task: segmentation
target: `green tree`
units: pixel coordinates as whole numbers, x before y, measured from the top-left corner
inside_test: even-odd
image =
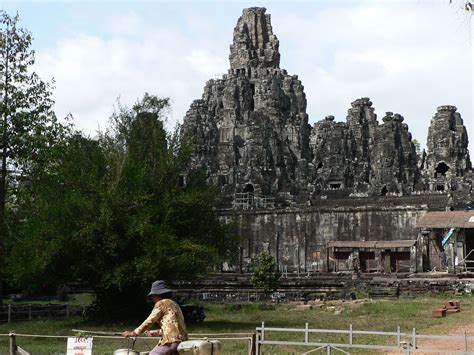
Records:
[[[53,291],[60,285],[70,281],[81,281],[87,286],[93,286],[97,279],[96,262],[99,253],[96,249],[99,241],[97,232],[98,216],[102,203],[103,182],[106,170],[105,156],[97,140],[89,139],[78,133],[66,139],[51,150],[47,162],[30,171],[30,176],[20,181],[16,194],[16,212],[10,215],[11,237],[7,242],[8,257],[7,268],[11,283],[22,288],[24,292]]]
[[[134,305],[143,304],[143,295],[152,280],[160,278],[167,280],[183,280],[203,276],[213,267],[236,254],[237,241],[230,232],[229,227],[220,220],[218,212],[214,207],[217,196],[215,188],[207,183],[205,177],[199,172],[188,172],[191,150],[190,145],[180,139],[179,128],[169,135],[162,126],[169,109],[169,100],[145,94],[144,98],[129,109],[119,104],[117,111],[112,117],[110,129],[101,139],[108,155],[109,171],[106,184],[107,188],[100,224],[103,229],[102,261],[105,266],[96,304],[103,314],[112,316],[116,312],[135,311]]]
[[[268,252],[264,251],[257,256],[255,260],[252,264],[253,270],[251,277],[251,283],[257,288],[263,289],[264,293],[267,294],[270,292],[274,291],[278,288],[280,281],[281,274],[277,269],[275,258]]]
[[[9,235],[6,222],[9,203],[15,198],[15,189],[19,178],[28,174],[33,165],[39,165],[48,159],[48,151],[67,131],[68,127],[60,123],[52,110],[53,102],[51,98],[51,85],[42,81],[31,68],[35,61],[34,51],[30,49],[32,42],[32,35],[26,30],[18,26],[19,16],[10,17],[5,11],[0,11],[0,97],[0,152],[1,156],[0,179],[0,274],[3,274],[4,256],[4,245]],[[0,286],[0,301],[2,293]]]
[[[11,257],[8,264],[13,284],[33,292],[51,290],[68,281],[78,281],[96,291],[96,314],[105,318],[142,316],[146,306],[144,293],[154,279],[184,280],[202,276],[225,260],[231,260],[236,253],[237,240],[231,232],[231,226],[223,224],[215,207],[217,195],[216,189],[207,183],[203,173],[188,171],[191,148],[180,139],[179,128],[169,135],[164,128],[164,121],[169,110],[169,101],[147,94],[130,109],[119,104],[112,117],[109,129],[96,141],[77,135],[71,136],[50,153],[52,157],[45,166],[39,167],[21,184],[18,193],[18,209],[15,222],[15,239],[9,246]]]

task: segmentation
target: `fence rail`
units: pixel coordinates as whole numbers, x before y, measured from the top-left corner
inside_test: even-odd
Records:
[[[461,335],[435,335],[417,334],[415,328],[409,333],[401,332],[398,326],[397,331],[393,332],[374,331],[354,330],[351,324],[348,330],[324,329],[310,329],[307,322],[304,328],[282,328],[266,327],[263,321],[261,327],[256,327],[256,353],[261,354],[263,345],[318,347],[303,354],[307,354],[321,350],[326,350],[327,354],[331,354],[331,349],[347,353],[342,349],[346,348],[379,350],[384,351],[402,351],[404,355],[408,355],[412,353],[438,353],[461,354],[474,354],[474,345],[469,351],[469,342],[474,342],[474,336],[468,336],[466,331]],[[418,339],[430,339],[460,340],[463,343],[462,348],[457,350],[447,349],[442,349],[420,348],[417,343]],[[396,337],[395,345],[387,345],[383,342],[380,344],[364,344],[354,342],[354,335],[371,335]],[[310,341],[310,334],[322,334],[320,333],[348,335],[348,343],[334,342]],[[305,336],[303,341],[293,341],[271,340],[267,338],[269,332],[301,333]]]
[[[256,327],[256,333],[204,333],[189,334],[190,339],[204,339],[209,338],[219,340],[223,342],[236,341],[243,341],[247,346],[247,354],[262,354],[262,346],[302,346],[311,348],[302,354],[308,354],[324,350],[328,355],[333,351],[349,354],[348,349],[392,351],[401,352],[405,355],[420,353],[472,354],[474,354],[474,346],[469,349],[469,342],[474,342],[474,336],[468,336],[466,332],[462,335],[437,335],[417,334],[415,328],[410,332],[401,332],[399,326],[395,332],[356,330],[350,325],[349,329],[311,329],[307,322],[304,328],[282,328],[266,327],[263,321],[261,327]],[[20,347],[17,342],[25,338],[44,338],[64,340],[75,335],[56,335],[24,334],[12,332],[6,334],[0,334],[0,338],[9,337],[9,355],[30,354],[27,350]],[[463,343],[462,350],[421,348],[417,342],[421,339],[461,340]],[[356,335],[370,335],[394,337],[395,341],[391,345],[381,340],[379,344],[364,344],[353,340]],[[348,342],[336,342],[314,341],[309,340],[311,335],[324,333],[348,336]],[[304,338],[300,341],[296,340],[279,340],[269,339],[270,332],[303,334]],[[125,340],[122,336],[93,335],[92,338],[103,340]]]
[[[0,306],[0,323],[9,323],[13,321],[26,321],[36,319],[60,319],[69,318],[70,315],[75,314],[82,314],[82,307],[72,307],[67,303],[63,304],[53,304],[39,305],[35,304],[15,305],[11,304]]]
[[[234,341],[243,341],[246,345],[248,355],[251,355],[255,353],[254,343],[255,341],[255,334],[251,333],[210,333],[206,334],[198,333],[192,333],[188,335],[190,340],[204,339],[209,339],[218,340],[223,342]],[[62,339],[66,339],[75,335],[52,335],[30,334],[24,334],[11,332],[7,334],[0,334],[0,338],[5,337],[9,337],[9,355],[28,355],[31,353],[17,345],[20,340],[19,338],[29,338]],[[127,339],[121,336],[101,335],[93,335],[92,338],[106,340],[125,340]],[[135,339],[140,338],[133,338],[132,344],[135,344]],[[153,338],[145,337],[145,339],[149,340]],[[67,347],[65,343],[63,347]]]

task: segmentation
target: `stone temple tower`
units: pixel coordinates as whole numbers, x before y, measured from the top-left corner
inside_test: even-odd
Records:
[[[471,163],[468,148],[468,139],[467,132],[462,119],[455,106],[445,105],[437,108],[437,112],[433,117],[428,131],[427,148],[427,153],[423,173],[425,184],[427,189],[437,191],[459,190],[462,186],[463,177],[471,171]]]
[[[310,128],[306,111],[306,99],[303,86],[297,76],[289,76],[285,70],[280,69],[279,41],[273,33],[270,18],[265,8],[254,8],[243,9],[243,14],[239,19],[233,33],[233,43],[230,47],[230,69],[221,79],[207,81],[202,98],[193,102],[184,119],[183,134],[191,138],[196,146],[196,153],[193,159],[193,167],[205,169],[210,180],[216,183],[229,199],[236,193],[246,193],[264,196],[306,195],[308,189],[307,185],[308,163],[310,159],[309,142]]]
[[[469,158],[467,132],[460,115],[454,106],[440,106],[431,122],[428,135],[427,153],[419,159],[408,125],[401,114],[387,112],[379,124],[371,99],[367,97],[358,98],[350,104],[345,122],[336,122],[334,116],[328,115],[312,127],[308,124],[307,103],[303,85],[296,75],[289,75],[286,70],[280,68],[279,42],[272,29],[270,16],[263,7],[245,8],[234,29],[229,58],[230,68],[221,78],[209,80],[205,85],[201,99],[195,100],[186,114],[182,128],[182,135],[191,141],[195,148],[190,168],[204,170],[209,181],[219,187],[223,199],[220,207],[251,208],[321,205],[327,200],[353,198],[386,198],[424,194],[449,196],[449,207],[461,208],[462,203],[471,199],[474,189],[472,166]]]

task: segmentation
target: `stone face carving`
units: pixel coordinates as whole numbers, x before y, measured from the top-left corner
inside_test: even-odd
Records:
[[[311,139],[310,143],[313,155],[313,165],[315,169],[314,183],[317,187],[318,192],[324,187],[335,188],[346,188],[353,185],[353,175],[349,161],[351,154],[351,150],[348,126],[344,123],[334,121],[334,116],[327,116],[325,119],[316,123],[312,130]]]
[[[418,155],[403,116],[387,112],[380,125],[369,97],[353,101],[344,122],[335,122],[334,116],[328,116],[311,127],[308,123],[307,104],[303,85],[296,75],[291,76],[280,66],[279,41],[273,33],[270,18],[264,7],[244,9],[234,30],[233,43],[230,47],[230,69],[222,78],[207,81],[201,99],[193,102],[184,119],[182,134],[190,139],[196,147],[191,168],[204,168],[209,179],[220,187],[228,207],[237,200],[237,195],[245,195],[245,201],[253,203],[263,196],[276,198],[281,203],[316,204],[323,199],[355,196],[406,195],[423,190],[450,190],[462,185],[465,193],[470,189],[462,184],[472,172],[469,158],[467,133],[460,115],[454,106],[440,106],[432,121],[429,131],[427,153]]]
[[[427,150],[423,174],[426,185],[431,190],[445,191],[448,190],[457,190],[458,186],[470,172],[472,168],[468,148],[468,135],[462,119],[455,106],[445,105],[437,108],[437,112],[433,117],[428,131]]]
[[[383,124],[378,126],[375,132],[374,145],[371,156],[371,168],[372,172],[370,182],[371,187],[373,192],[384,196],[386,193],[409,194],[414,190],[415,184],[418,179],[419,175],[415,145],[413,143],[407,125],[403,123],[404,117],[398,114],[394,115],[388,111],[383,119]]]
[[[279,68],[280,57],[279,48],[279,41],[272,31],[271,23],[269,14],[265,14],[266,9],[255,7],[243,10],[242,16],[240,17],[234,30],[233,38],[233,43],[230,47],[230,54],[229,58],[231,67],[233,69],[245,70],[251,68]]]
[[[278,39],[273,35],[269,17],[263,8],[251,8],[244,10],[234,31],[234,42],[231,48],[230,60],[231,68],[222,79],[207,81],[202,99],[194,102],[186,115],[183,125],[183,134],[192,138],[197,146],[196,156],[193,161],[195,167],[203,166],[207,171],[210,179],[219,185],[225,193],[251,193],[276,196],[280,193],[294,195],[302,193],[307,190],[306,171],[310,157],[309,142],[310,128],[306,111],[306,99],[302,84],[297,77],[288,75],[286,71],[279,68]]]

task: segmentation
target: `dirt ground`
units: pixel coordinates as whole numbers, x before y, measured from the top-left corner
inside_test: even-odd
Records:
[[[425,339],[421,340],[417,340],[417,349],[427,349],[454,350],[464,350],[464,340],[462,339],[451,340],[441,339],[436,339],[428,340]],[[467,336],[474,337],[474,322],[466,326],[454,328],[447,333],[449,335],[464,335],[464,331],[467,331]],[[474,354],[474,340],[468,341],[468,346],[469,354]],[[415,354],[431,355],[436,354],[455,354],[454,353],[439,352],[441,353],[427,352],[416,352]],[[402,354],[402,352],[392,352],[385,355],[395,355]]]

